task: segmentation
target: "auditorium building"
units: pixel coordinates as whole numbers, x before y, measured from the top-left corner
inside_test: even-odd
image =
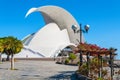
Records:
[[[80,37],[80,33],[75,33],[73,29],[72,30],[72,25],[76,25],[76,27],[74,28],[78,29],[80,28],[79,25],[73,16],[66,10],[60,7],[56,6],[41,6],[43,7],[36,8],[32,8],[29,10],[28,11],[25,17],[26,17],[30,14],[34,12],[39,12],[43,16],[45,23],[45,25],[40,29],[37,32],[27,35],[23,40],[24,47],[20,53],[15,55],[15,58],[44,58],[57,57],[61,51],[66,50],[68,50],[64,48],[71,48],[69,49],[74,50],[75,47],[78,43],[79,45]]]

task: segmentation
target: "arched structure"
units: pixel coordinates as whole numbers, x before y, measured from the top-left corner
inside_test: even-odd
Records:
[[[79,37],[80,36],[79,33],[74,33],[74,32],[71,27],[73,25],[77,25],[78,30],[79,29],[79,25],[78,24],[72,15],[68,12],[62,8],[55,6],[42,6],[44,7],[35,8],[31,8],[26,15],[26,17],[30,14],[34,12],[40,12],[42,14],[46,24],[44,27],[37,32],[29,35],[23,39],[23,42],[25,46],[24,47],[24,48],[20,54],[16,55],[16,57],[20,57],[21,54],[25,55],[27,50],[27,58],[28,56],[32,57],[52,57],[57,56],[60,51],[61,50],[68,46],[73,46],[75,47],[78,42],[77,40],[80,40]],[[34,52],[34,56],[33,55]]]

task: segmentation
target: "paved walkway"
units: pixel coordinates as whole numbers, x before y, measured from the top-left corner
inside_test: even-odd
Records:
[[[10,62],[4,62],[1,64],[0,65],[0,80],[56,80],[56,78],[60,77],[58,78],[62,78],[59,80],[63,80],[63,79],[63,77],[67,79],[64,79],[64,80],[68,80],[67,78],[69,78],[72,73],[78,69],[78,66],[72,66],[57,64],[53,61],[41,61],[25,60],[20,60],[16,62],[15,63],[15,68],[19,70],[10,70]]]

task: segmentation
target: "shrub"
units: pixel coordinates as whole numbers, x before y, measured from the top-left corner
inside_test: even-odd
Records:
[[[79,62],[78,60],[77,65],[80,65],[80,61]]]
[[[81,67],[80,65],[79,72],[79,73],[85,76],[87,76],[88,72],[87,66],[86,63],[83,63]]]
[[[65,64],[68,64],[70,61],[68,58],[65,60]]]
[[[77,58],[77,57],[74,53],[70,53],[69,58],[73,63],[73,60]]]
[[[97,78],[97,80],[105,80],[102,78]]]

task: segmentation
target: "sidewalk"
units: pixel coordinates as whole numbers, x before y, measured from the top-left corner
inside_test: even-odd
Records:
[[[72,73],[78,69],[78,66],[72,66],[57,64],[53,61],[41,61],[25,60],[20,60],[16,62],[15,63],[15,68],[19,70],[10,70],[10,62],[4,62],[1,64],[0,65],[0,80],[55,80],[55,77],[59,77],[60,78],[65,77],[66,79],[67,80],[67,78],[69,78]]]

